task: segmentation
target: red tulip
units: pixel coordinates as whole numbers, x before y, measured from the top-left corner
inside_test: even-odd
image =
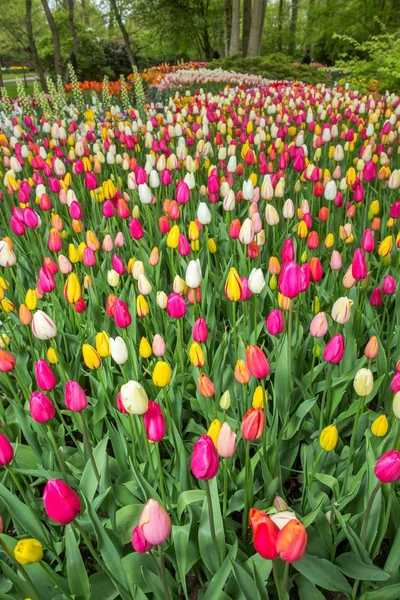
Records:
[[[270,370],[270,366],[267,358],[264,352],[256,345],[246,346],[246,359],[248,367],[250,371],[253,376],[260,379],[266,377]]]
[[[251,529],[253,533],[253,542],[256,552],[265,559],[272,560],[277,558],[278,554],[276,546],[279,533],[279,528],[270,518],[267,514],[259,510],[252,508],[249,513],[249,521]]]
[[[276,549],[280,556],[280,558],[286,562],[292,563],[300,559],[304,554],[307,544],[307,534],[304,525],[296,519],[291,519],[279,532],[277,538]]]
[[[265,423],[265,418],[263,410],[260,408],[250,408],[246,413],[243,418],[242,425],[241,424],[242,437],[247,440],[252,441],[260,438],[263,432]]]

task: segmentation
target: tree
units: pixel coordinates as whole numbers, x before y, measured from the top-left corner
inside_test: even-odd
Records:
[[[240,48],[240,0],[233,0],[232,15],[232,26],[231,31],[230,50],[229,54],[232,55],[238,53]]]
[[[73,51],[76,58],[78,54],[79,44],[79,37],[78,37],[75,25],[74,16],[75,0],[68,0],[68,22],[69,28],[73,42]]]
[[[242,50],[243,56],[247,56],[251,25],[252,17],[252,0],[244,0],[243,7],[242,37]],[[260,0],[255,0],[256,5]]]
[[[62,61],[60,43],[57,26],[47,0],[41,0],[42,4],[51,33],[53,43],[54,59],[54,66],[56,75],[62,76]]]
[[[277,46],[278,52],[282,52],[283,44],[282,34],[283,26],[283,16],[284,0],[279,0],[278,19],[278,41]]]
[[[28,41],[29,44],[28,48],[30,53],[41,83],[43,90],[47,91],[47,85],[44,73],[39,56],[35,41],[33,29],[32,18],[32,0],[26,0],[26,9],[25,18]]]
[[[267,0],[255,0],[252,16],[250,34],[247,52],[247,56],[256,56],[260,55],[262,34],[264,23],[266,8]]]
[[[288,50],[289,55],[293,55],[295,50],[296,38],[296,33],[298,13],[298,0],[292,0],[291,13],[290,30],[290,34]]]
[[[117,5],[116,0],[110,0],[110,4],[113,10],[117,22],[123,37],[126,48],[128,53],[129,59],[132,65],[137,67],[138,66],[136,58],[132,50],[130,39],[128,32],[123,22],[121,14],[118,9]]]
[[[224,9],[225,34],[225,56],[229,56],[230,44],[231,33],[232,21],[232,0],[225,0]]]

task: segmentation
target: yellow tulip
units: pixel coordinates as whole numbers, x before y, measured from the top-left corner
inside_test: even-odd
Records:
[[[52,347],[50,347],[47,352],[47,356],[48,360],[51,364],[57,364],[58,361],[56,352],[55,351]]]
[[[217,251],[217,247],[214,239],[213,238],[209,238],[208,241],[208,249],[211,254],[215,253]]]
[[[28,538],[19,541],[14,549],[14,557],[16,561],[20,564],[25,565],[29,565],[41,561],[43,557],[43,549],[41,543],[37,540],[32,538]]]
[[[9,313],[14,311],[15,307],[13,303],[9,300],[7,298],[3,298],[5,299],[1,300],[1,306],[4,311],[4,312]]]
[[[390,234],[390,236],[385,237],[380,244],[378,248],[378,255],[382,257],[385,257],[389,255],[391,251],[393,243],[393,238]]]
[[[168,234],[166,243],[168,247],[173,249],[178,247],[179,235],[180,235],[179,226],[175,224],[171,229]]]
[[[243,286],[239,275],[236,268],[232,267],[229,272],[225,285],[225,294],[228,299],[232,301],[236,301],[240,300],[242,292]]]
[[[140,317],[144,317],[148,315],[149,313],[149,306],[147,301],[143,295],[139,294],[137,298],[136,304],[137,314]]]
[[[371,202],[369,209],[371,212],[373,216],[377,216],[379,214],[380,208],[379,201],[377,200],[375,200]]]
[[[219,434],[221,430],[222,425],[220,421],[216,418],[211,424],[208,430],[207,434],[212,440],[215,446],[217,446],[217,442]]]
[[[252,401],[252,407],[255,408],[264,408],[268,400],[268,396],[262,385],[258,385],[254,391]]]
[[[338,440],[338,431],[335,425],[329,425],[323,429],[320,435],[320,439],[319,439],[322,449],[328,452],[334,450],[337,444]]]
[[[107,333],[104,331],[100,331],[102,332],[97,333],[95,338],[96,350],[100,356],[100,357],[105,358],[106,358],[111,355],[110,354],[110,350],[109,337]]]
[[[69,258],[70,262],[73,263],[77,263],[81,260],[80,259],[79,253],[75,246],[71,243],[68,248]]]
[[[32,311],[36,309],[38,304],[38,300],[34,289],[29,289],[26,294],[25,299],[25,305],[26,305],[28,309]]]
[[[162,388],[166,386],[170,383],[171,379],[171,368],[167,363],[163,361],[157,362],[152,375],[152,379],[154,384],[158,387],[162,387]]]
[[[83,344],[82,349],[82,354],[84,363],[88,368],[93,370],[98,368],[101,364],[101,359],[99,354],[91,345],[87,344]]]
[[[78,278],[75,272],[69,274],[64,287],[64,295],[68,302],[72,304],[76,303],[81,297],[81,286]]]
[[[142,337],[140,341],[139,348],[139,353],[142,358],[148,358],[151,356],[152,352],[152,348],[150,344],[146,338]]]
[[[377,437],[381,437],[385,436],[388,430],[389,425],[388,422],[386,415],[382,414],[375,419],[371,425],[371,433]]]
[[[195,221],[191,221],[189,224],[188,232],[188,236],[190,240],[191,241],[195,241],[199,239],[199,230]]]
[[[194,341],[190,347],[189,354],[190,361],[192,365],[197,367],[201,367],[205,364],[205,359],[204,352],[200,344]]]

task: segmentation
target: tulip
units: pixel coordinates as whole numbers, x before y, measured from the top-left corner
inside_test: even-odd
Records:
[[[351,313],[351,308],[354,302],[347,297],[340,298],[333,304],[331,313],[332,319],[336,322],[340,324],[344,324],[350,319]]]
[[[36,391],[31,393],[30,400],[29,409],[32,417],[35,421],[40,423],[44,423],[54,418],[55,414],[55,408],[51,400],[44,394],[40,392]]]
[[[294,298],[300,294],[303,280],[303,276],[299,266],[295,261],[290,261],[284,263],[281,270],[279,278],[278,283],[279,292],[284,296],[288,298]]]
[[[375,336],[371,336],[364,350],[364,354],[367,359],[371,360],[377,357],[379,350],[379,345],[378,338]]]
[[[270,366],[267,358],[263,351],[255,345],[246,347],[246,359],[248,367],[252,375],[257,378],[261,379],[267,376],[270,370]]]
[[[53,389],[56,385],[57,381],[55,376],[48,364],[42,359],[41,359],[36,362],[34,366],[35,370],[35,375],[38,387],[46,391]]]
[[[170,534],[171,530],[171,523],[169,515],[161,505],[155,499],[149,499],[144,507],[140,517],[138,526],[133,529],[132,536],[132,544],[135,550],[141,553],[148,551],[155,545],[161,544],[165,542]]]
[[[170,383],[171,379],[171,367],[167,363],[163,361],[157,362],[153,371],[152,378],[153,383],[158,387],[164,388]]]
[[[88,404],[86,395],[79,383],[73,380],[70,380],[65,383],[64,398],[67,409],[76,412],[80,412],[86,408]]]
[[[222,424],[218,419],[214,419],[211,424],[208,430],[207,434],[212,440],[215,446],[216,448],[217,446],[217,442],[219,434],[221,430]]]
[[[195,342],[202,343],[206,342],[208,338],[208,330],[206,322],[204,318],[200,317],[194,323],[192,332],[192,336]]]
[[[125,342],[122,337],[118,336],[115,338],[110,338],[109,343],[110,353],[112,358],[116,364],[121,365],[126,363],[128,359],[128,351],[127,346]]]
[[[166,351],[166,345],[164,340],[160,334],[156,334],[153,339],[151,350],[155,356],[160,357],[164,355]]]
[[[400,390],[400,371],[398,368],[397,371],[394,375],[391,381],[390,388],[396,395]]]
[[[169,316],[176,319],[183,317],[186,313],[187,307],[184,299],[178,293],[172,292],[168,297],[166,306],[166,310]]]
[[[329,425],[323,429],[320,435],[319,442],[322,449],[328,452],[334,450],[337,444],[338,438],[338,431],[335,425]]]
[[[241,428],[242,433],[242,437],[247,440],[252,441],[260,438],[263,432],[265,423],[265,418],[263,410],[260,408],[250,408],[246,413],[243,418]]]
[[[236,302],[241,299],[242,289],[242,283],[238,273],[236,269],[232,267],[229,272],[225,285],[225,294],[228,299],[232,301]]]
[[[256,552],[265,559],[269,560],[273,560],[278,557],[277,547],[277,539],[280,531],[278,527],[267,514],[259,510],[252,508],[249,513],[249,521],[253,536],[253,542]]]
[[[227,422],[224,422],[221,427],[217,439],[216,447],[219,455],[224,458],[228,458],[232,456],[235,452],[236,448],[236,434],[232,430],[230,426]]]
[[[231,398],[229,390],[228,390],[224,392],[220,398],[219,404],[221,409],[223,410],[227,410],[230,408],[231,404]]]
[[[96,350],[92,346],[88,344],[83,344],[82,349],[82,355],[84,363],[86,367],[92,370],[99,368],[101,364],[101,360],[100,356]]]
[[[209,209],[206,203],[200,201],[197,212],[197,217],[201,225],[207,225],[211,223],[212,219],[212,217]]]
[[[370,304],[373,306],[378,306],[382,304],[382,292],[381,288],[377,287],[375,287],[370,297]]]
[[[381,482],[386,483],[393,483],[400,479],[400,452],[396,450],[390,450],[381,456],[377,461],[374,469],[375,475]]]
[[[331,339],[326,345],[324,350],[323,357],[325,361],[335,364],[340,362],[343,357],[345,345],[343,336],[340,334],[335,334]]]
[[[8,372],[13,370],[15,366],[16,362],[15,358],[9,353],[6,351],[1,349],[0,352],[0,372]]]
[[[140,415],[144,414],[148,408],[148,398],[146,393],[142,386],[136,381],[131,380],[125,384],[121,388],[121,400],[124,407],[129,414],[133,414]]]
[[[189,358],[192,365],[197,367],[199,368],[203,366],[205,362],[205,358],[204,353],[201,346],[197,342],[193,342],[190,347],[189,352]]]
[[[268,396],[266,391],[265,391],[263,387],[264,386],[258,385],[254,391],[252,401],[252,407],[255,408],[264,408],[268,400]]]
[[[108,335],[105,331],[100,331],[102,332],[97,333],[95,338],[96,350],[102,359],[103,358],[107,358],[110,354],[110,343]]]
[[[284,326],[284,321],[283,316],[281,311],[277,309],[271,311],[266,319],[266,326],[267,330],[270,335],[278,335],[283,332]]]
[[[304,525],[296,519],[292,519],[278,533],[276,544],[276,549],[281,559],[288,563],[292,563],[300,559],[304,554],[307,544],[307,534]]]
[[[365,279],[368,273],[367,268],[365,257],[361,249],[357,248],[354,253],[352,264],[352,272],[351,270],[352,275],[355,280],[360,280]]]
[[[68,302],[72,303],[76,303],[81,297],[81,287],[78,278],[75,273],[71,273],[68,277],[65,284],[64,289],[64,296]]]
[[[185,280],[187,285],[191,288],[196,288],[201,285],[202,279],[202,274],[201,265],[199,259],[195,260],[189,261],[186,271],[186,275]]]
[[[148,341],[145,337],[142,337],[139,344],[139,355],[143,358],[148,358],[151,356],[152,352],[152,348]]]
[[[62,525],[66,525],[73,521],[78,515],[81,509],[81,504],[78,494],[73,490],[63,481],[56,479],[52,479],[47,482],[43,494],[43,500],[46,513],[51,520]]]
[[[353,385],[355,390],[358,395],[363,397],[369,395],[372,391],[374,386],[374,382],[373,375],[370,369],[362,368],[357,371],[354,380]]]
[[[43,549],[41,544],[38,540],[31,538],[26,538],[17,542],[17,543],[14,549],[14,557],[16,561],[20,564],[24,565],[28,565],[33,564],[42,560],[43,556]]]
[[[47,358],[51,365],[52,364],[57,364],[58,362],[57,355],[54,349],[50,347],[47,351]]]
[[[210,397],[214,396],[215,392],[215,386],[207,376],[205,373],[201,373],[198,379],[197,386],[199,393],[204,397]]]
[[[14,450],[6,436],[0,432],[0,467],[5,466],[11,462],[13,458],[14,454]]]
[[[249,276],[248,282],[248,286],[251,292],[255,294],[259,294],[264,289],[265,285],[265,281],[264,276],[261,269],[253,268]]]
[[[387,295],[391,295],[395,293],[396,289],[396,281],[392,276],[388,275],[384,277],[382,284],[382,289],[383,293]]]
[[[194,476],[198,479],[210,479],[214,477],[218,471],[219,465],[218,454],[212,439],[207,435],[202,435],[194,445],[191,460],[191,470]]]
[[[57,334],[57,329],[55,324],[51,318],[44,312],[38,309],[34,314],[32,320],[31,326],[33,335],[38,339],[42,340],[46,340],[54,338]]]
[[[118,298],[115,302],[114,318],[115,324],[119,327],[123,328],[127,328],[131,324],[132,320],[127,304],[123,301]]]
[[[377,437],[381,437],[385,436],[388,430],[389,426],[388,420],[386,416],[387,415],[382,414],[375,419],[371,425],[371,433]]]
[[[166,430],[166,426],[165,419],[160,406],[158,403],[151,400],[149,400],[148,404],[148,408],[143,417],[146,430],[147,437],[150,441],[154,442],[158,442],[162,440],[165,434]]]
[[[310,325],[310,332],[313,337],[319,338],[323,337],[326,333],[328,329],[328,324],[326,316],[324,312],[319,312],[313,319]]]

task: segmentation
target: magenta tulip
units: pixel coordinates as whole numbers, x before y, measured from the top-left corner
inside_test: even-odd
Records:
[[[395,293],[396,289],[396,281],[393,276],[388,275],[384,277],[382,284],[382,290],[384,294],[388,295],[392,295]]]
[[[211,437],[207,435],[202,435],[194,445],[191,460],[191,470],[194,476],[198,479],[210,479],[214,477],[218,471],[219,465],[217,450]]]
[[[131,324],[132,320],[127,304],[123,300],[117,299],[115,302],[115,307],[114,318],[115,324],[119,327],[123,328],[127,328]]]
[[[62,525],[66,525],[73,521],[81,511],[81,504],[78,494],[64,482],[58,479],[53,479],[48,481],[44,489],[43,498],[45,510],[48,517],[53,521]]]
[[[177,319],[183,317],[186,313],[187,307],[184,298],[177,293],[173,292],[168,297],[167,301],[166,310],[169,316]]]
[[[0,467],[8,464],[12,461],[14,454],[13,448],[8,439],[4,434],[0,433]]]
[[[32,417],[35,421],[40,423],[44,423],[54,418],[55,414],[55,408],[51,400],[46,395],[38,391],[36,391],[31,394],[30,399],[29,409]]]
[[[340,362],[343,358],[345,346],[343,334],[335,334],[331,339],[326,345],[323,355],[324,361],[335,364]]]
[[[146,412],[143,416],[145,426],[148,440],[154,442],[158,442],[162,440],[165,434],[166,429],[166,425],[164,416],[160,406],[158,403],[151,400],[149,400],[148,404],[148,408]]]
[[[381,482],[386,483],[392,483],[397,481],[400,477],[400,452],[396,450],[391,450],[382,455],[377,461],[375,465],[374,471],[376,476]]]
[[[65,385],[64,396],[66,406],[68,410],[75,412],[79,412],[83,410],[87,407],[88,403],[86,395],[79,383],[73,380],[68,380]]]
[[[203,343],[207,341],[208,337],[208,330],[206,322],[204,318],[203,317],[199,317],[195,322],[193,326],[192,336],[194,340],[195,341],[199,343]]]
[[[352,263],[352,275],[355,280],[362,280],[366,278],[368,272],[367,269],[366,260],[363,251],[359,248],[357,248],[354,253]]]
[[[38,387],[45,391],[51,390],[56,386],[57,382],[56,378],[49,365],[45,361],[44,359],[41,359],[36,362],[34,366],[35,370],[35,375]]]
[[[284,321],[283,316],[281,311],[277,309],[271,311],[266,319],[266,326],[267,330],[270,335],[278,335],[283,332],[284,326]]]
[[[300,294],[303,282],[304,276],[298,264],[294,261],[290,261],[283,264],[279,278],[278,283],[279,292],[284,296],[290,298],[294,298]]]

